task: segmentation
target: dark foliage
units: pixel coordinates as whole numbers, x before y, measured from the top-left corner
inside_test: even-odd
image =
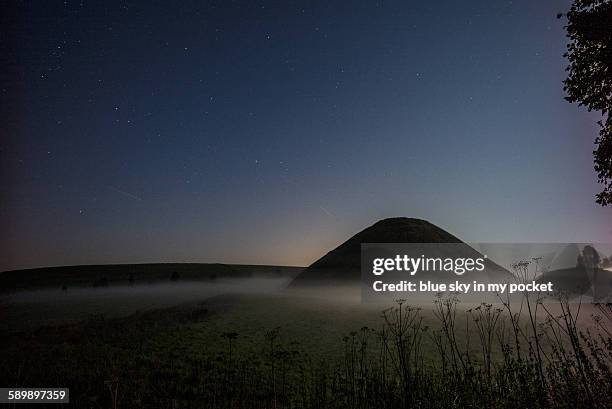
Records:
[[[603,191],[596,195],[598,203],[604,206],[612,203],[612,118],[610,114],[612,107],[612,0],[575,0],[568,13],[566,13],[567,23],[566,29],[569,40],[566,56],[569,62],[567,78],[564,82],[564,88],[567,94],[567,100],[586,107],[589,111],[593,110],[601,112],[603,119],[597,122],[600,126],[599,136],[595,140],[596,148],[594,152],[594,167],[597,173],[599,183],[603,184]]]

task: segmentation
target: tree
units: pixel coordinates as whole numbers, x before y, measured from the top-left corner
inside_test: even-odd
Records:
[[[603,184],[603,190],[596,195],[596,202],[604,206],[612,203],[612,119],[611,115],[612,107],[612,0],[575,0],[570,9],[566,14],[567,20],[566,30],[569,41],[565,55],[569,63],[567,69],[568,75],[564,82],[564,89],[567,94],[566,100],[586,107],[588,111],[599,111],[603,117],[598,123],[600,127],[599,135],[595,138],[594,163],[594,168],[597,173],[598,182]]]
[[[601,258],[599,254],[595,248],[589,245],[584,247],[581,255],[579,255],[577,261],[577,265],[581,267],[585,267],[589,269],[598,269],[601,263]]]

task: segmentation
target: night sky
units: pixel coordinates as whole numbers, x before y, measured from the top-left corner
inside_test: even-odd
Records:
[[[88,263],[183,262],[219,262],[305,265],[379,218],[401,216],[424,218],[467,241],[489,242],[508,241],[612,241],[612,208],[597,207],[593,197],[599,190],[591,164],[597,117],[563,100],[562,81],[565,75],[563,20],[555,15],[568,9],[570,2],[558,1],[377,1],[188,1],[172,2],[148,1],[9,1],[2,4],[0,138],[0,269]]]

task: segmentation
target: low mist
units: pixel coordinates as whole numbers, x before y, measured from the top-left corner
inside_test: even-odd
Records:
[[[111,317],[124,316],[139,311],[177,306],[183,304],[203,301],[212,297],[223,295],[256,294],[269,294],[281,291],[288,285],[290,278],[249,278],[245,279],[220,279],[215,282],[187,281],[100,287],[76,287],[65,290],[57,289],[46,289],[23,291],[0,297],[0,309],[5,310],[1,315],[8,315],[4,321],[15,325],[27,321],[29,325],[52,324],[83,319],[93,315],[102,315]]]

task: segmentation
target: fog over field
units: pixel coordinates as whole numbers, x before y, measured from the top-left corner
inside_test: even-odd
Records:
[[[246,278],[242,279],[220,279],[215,282],[205,281],[192,281],[144,283],[93,288],[89,287],[76,287],[65,290],[57,289],[41,289],[20,291],[7,295],[0,296],[0,314],[3,318],[0,328],[15,330],[32,329],[43,326],[75,322],[97,316],[109,318],[122,317],[141,312],[186,306],[200,305],[225,306],[246,313],[254,299],[266,305],[266,310],[275,314],[278,308],[298,308],[294,314],[299,316],[301,309],[318,314],[324,314],[339,310],[356,318],[365,316],[378,318],[381,311],[395,305],[398,299],[403,299],[407,305],[420,308],[431,318],[429,311],[433,310],[436,293],[388,293],[363,301],[360,285],[316,285],[299,288],[287,288],[291,278]],[[458,311],[465,311],[485,301],[501,306],[501,300],[492,294],[476,296],[458,296]],[[279,318],[274,324],[290,325],[298,318],[285,311],[286,323]],[[593,306],[589,304],[583,304],[581,318],[590,321],[589,316]],[[556,310],[555,301],[551,300],[547,308]],[[513,304],[517,309],[521,306],[518,296]],[[268,311],[262,321],[266,323]],[[577,298],[574,303],[582,301]]]
[[[86,287],[69,288],[68,290],[54,289],[26,290],[0,297],[0,303],[7,312],[7,323],[20,326],[26,321],[32,326],[83,319],[91,315],[118,316],[128,315],[137,311],[164,308],[202,301],[218,295],[245,294],[268,294],[276,292],[287,286],[290,278],[249,278],[247,279],[220,279],[215,282],[187,281],[101,287],[96,288]]]

